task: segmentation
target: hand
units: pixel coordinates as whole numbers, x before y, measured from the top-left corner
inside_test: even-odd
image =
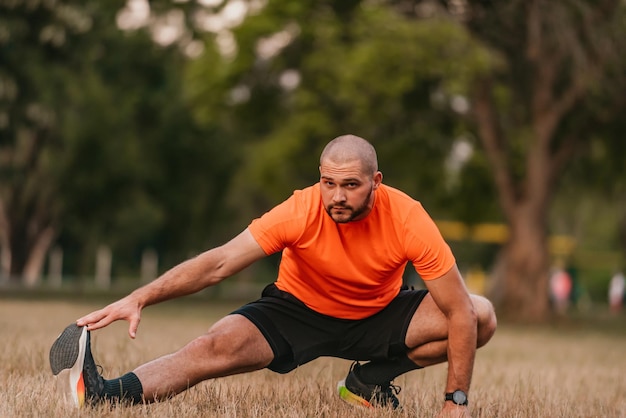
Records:
[[[471,418],[468,406],[457,405],[450,401],[446,401],[442,410],[438,416],[438,418]]]
[[[79,326],[87,326],[90,331],[102,328],[117,320],[125,320],[129,322],[129,336],[134,339],[138,328],[141,317],[141,305],[130,295],[108,305],[102,309],[93,312],[78,319],[75,323]]]

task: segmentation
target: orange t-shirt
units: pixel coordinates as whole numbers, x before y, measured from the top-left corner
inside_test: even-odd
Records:
[[[361,319],[377,313],[390,303],[399,292],[406,263],[411,261],[423,280],[431,280],[442,276],[452,268],[455,262],[454,256],[434,223],[420,203],[399,190],[382,184],[375,193],[375,203],[371,212],[362,220],[345,223],[336,223],[327,213],[322,203],[319,183],[302,190],[295,191],[291,197],[251,223],[248,228],[267,255],[283,250],[276,286],[280,289],[289,292],[315,311],[333,317],[348,319]]]

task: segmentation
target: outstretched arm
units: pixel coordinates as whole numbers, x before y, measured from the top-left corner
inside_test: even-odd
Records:
[[[135,338],[141,315],[141,310],[145,307],[167,300],[191,294],[218,283],[224,279],[240,271],[255,261],[266,255],[247,228],[226,244],[207,251],[174,267],[152,282],[134,291],[127,296],[101,309],[84,316],[77,320],[77,326],[87,326],[91,330],[102,328],[117,320],[126,320],[130,323],[129,328],[129,334],[131,338]]]
[[[457,267],[455,265],[450,271],[438,279],[425,281],[427,287],[433,299],[446,318],[448,326],[448,343],[447,347],[448,373],[446,385],[446,394],[457,390],[461,390],[468,394],[471,381],[477,344],[477,313]],[[470,416],[466,407],[460,407],[448,401],[444,406],[441,416]]]

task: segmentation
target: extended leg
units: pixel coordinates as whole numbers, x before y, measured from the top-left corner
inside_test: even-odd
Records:
[[[106,380],[101,376],[91,353],[90,340],[90,332],[85,328],[73,324],[67,327],[51,347],[50,362],[53,373],[67,382],[67,393],[74,404],[80,406],[86,403],[95,404],[105,400],[117,401],[122,400],[133,403],[157,401],[172,396],[185,390],[206,379],[256,370],[266,367],[273,359],[273,353],[268,343],[257,327],[242,315],[232,314],[219,321],[204,335],[197,338],[175,353],[167,355],[140,366],[136,370],[118,378]]]
[[[195,385],[203,380],[262,369],[267,366],[273,359],[273,353],[269,345],[259,330],[247,319],[240,315],[229,315],[219,321],[204,335],[197,338],[175,353],[156,359],[137,368],[134,372],[140,380],[143,387],[145,401],[157,401],[181,392]]]

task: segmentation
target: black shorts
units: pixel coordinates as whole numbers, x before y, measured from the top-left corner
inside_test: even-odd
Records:
[[[358,320],[340,319],[321,314],[312,310],[291,294],[283,291],[271,284],[264,289],[260,299],[243,306],[232,313],[245,316],[261,331],[273,350],[274,360],[266,367],[278,373],[286,373],[310,361],[322,356],[327,356],[360,361],[390,359],[403,355],[408,349],[404,343],[409,323],[428,290],[411,290],[403,288],[387,307],[372,316]]]

